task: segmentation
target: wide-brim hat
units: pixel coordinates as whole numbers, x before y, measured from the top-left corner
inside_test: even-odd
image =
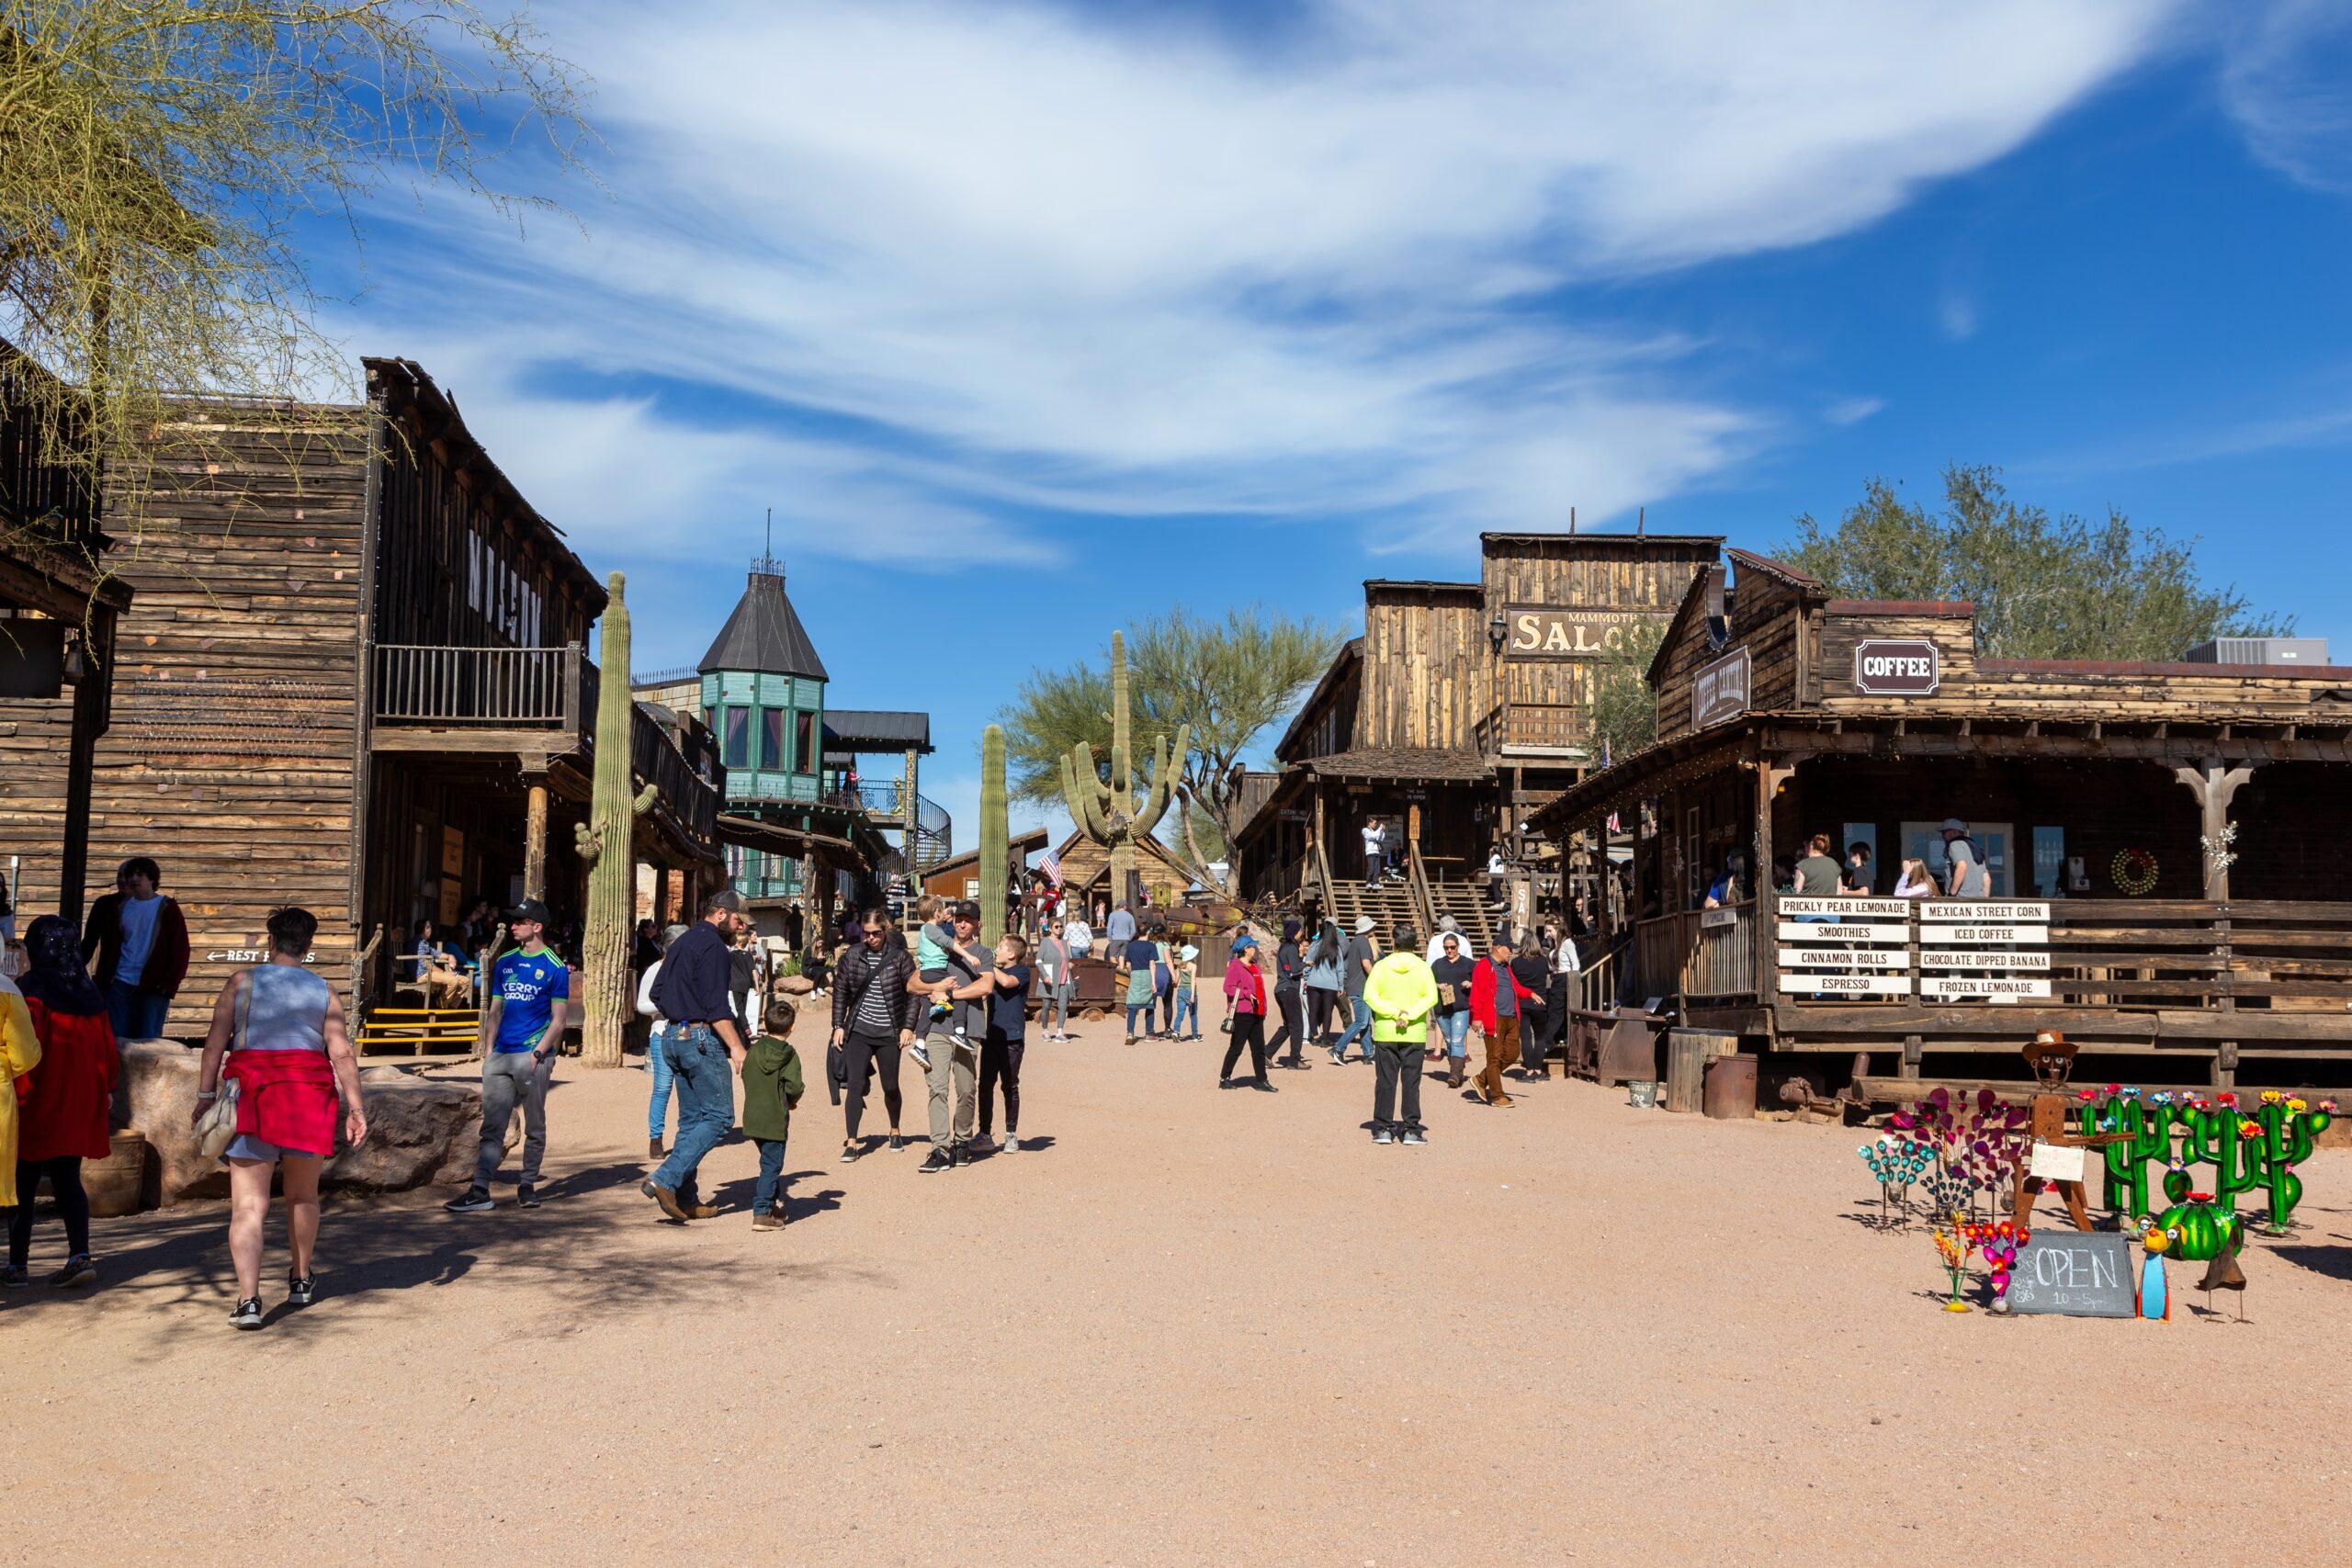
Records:
[[[1369,934],[1376,930],[1376,922],[1371,916],[1359,916],[1353,929],[1356,935]]]

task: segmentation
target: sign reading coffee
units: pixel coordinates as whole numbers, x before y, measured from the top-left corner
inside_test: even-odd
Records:
[[[1860,692],[1874,694],[1901,695],[1930,695],[1939,692],[1940,682],[1940,656],[1937,646],[1929,640],[1907,639],[1864,639],[1856,646],[1854,683]]]
[[[1629,631],[1644,624],[1662,622],[1666,615],[1642,612],[1520,605],[1504,607],[1508,632],[1503,657],[1514,660],[1590,658],[1623,649]]]
[[[1750,709],[1750,660],[1748,649],[1743,645],[1728,655],[1698,670],[1692,687],[1692,728],[1697,730],[1737,716]]]

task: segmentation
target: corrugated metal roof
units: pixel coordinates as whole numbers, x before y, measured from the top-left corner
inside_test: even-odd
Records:
[[[933,752],[927,712],[879,710],[856,710],[828,707],[823,716],[827,751],[846,755],[863,751],[902,751],[910,748],[924,755]]]
[[[825,681],[830,678],[786,592],[782,573],[755,570],[750,573],[747,588],[698,667],[701,671],[733,671],[787,674]]]

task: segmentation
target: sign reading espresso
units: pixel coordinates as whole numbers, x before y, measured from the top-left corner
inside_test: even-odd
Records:
[[[1695,675],[1692,689],[1692,728],[1699,729],[1734,718],[1749,710],[1751,661],[1745,644],[1728,655],[1701,668]]]
[[[1506,659],[1518,660],[1590,658],[1623,649],[1629,630],[1644,624],[1662,621],[1666,616],[1645,612],[1517,605],[1504,607],[1509,634],[1503,650]]]
[[[1940,682],[1940,656],[1936,645],[1927,639],[1863,639],[1855,649],[1854,683],[1859,690],[1866,694],[1897,695],[1930,695],[1939,692]]]

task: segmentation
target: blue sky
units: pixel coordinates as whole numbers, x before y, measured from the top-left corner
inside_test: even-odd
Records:
[[[1482,0],[1297,0],[1271,4],[747,2],[712,6],[544,5],[539,24],[594,79],[602,189],[555,185],[580,220],[512,225],[442,192],[386,201],[368,220],[365,288],[329,318],[351,351],[411,355],[443,380],[503,467],[595,567],[629,572],[640,670],[695,661],[730,607],[771,505],[795,601],[831,668],[836,705],[930,708],[941,748],[928,786],[971,832],[979,729],[1030,669],[1100,650],[1113,627],[1180,601],[1206,611],[1253,599],[1346,622],[1366,575],[1470,577],[1481,528],[1649,524],[1770,548],[1798,513],[1836,514],[1878,473],[1931,499],[1948,462],[1998,464],[2019,499],[2196,536],[2205,570],[2352,657],[2352,7],[2310,0],[2223,6],[2126,0],[1514,6]]]

